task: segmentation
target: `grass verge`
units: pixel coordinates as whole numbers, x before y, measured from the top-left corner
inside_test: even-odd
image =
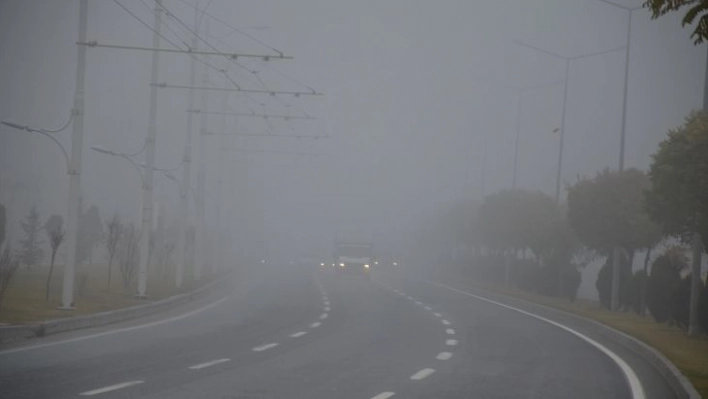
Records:
[[[148,299],[138,299],[134,297],[135,290],[135,281],[125,286],[117,266],[114,265],[110,286],[107,283],[107,265],[95,264],[93,265],[82,265],[77,275],[85,277],[77,277],[75,304],[76,310],[71,311],[61,310],[57,308],[60,303],[63,273],[61,265],[56,266],[51,280],[49,300],[45,300],[46,280],[48,273],[48,266],[23,267],[16,273],[8,288],[0,310],[0,324],[25,324],[60,318],[78,316],[143,304],[192,290],[209,281],[205,278],[197,283],[186,277],[183,287],[179,290],[174,287],[174,278],[169,275],[160,275],[157,270],[151,270],[148,279]]]

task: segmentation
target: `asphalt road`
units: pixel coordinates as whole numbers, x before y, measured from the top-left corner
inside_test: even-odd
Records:
[[[623,349],[590,337],[608,353],[575,334],[540,319],[458,292],[452,287],[438,285],[400,273],[375,273],[372,280],[288,267],[272,267],[247,276],[228,290],[167,314],[103,328],[69,333],[29,341],[0,350],[0,398],[80,397],[225,398],[630,398],[643,392],[647,398],[672,398],[669,388],[650,367]],[[630,389],[629,379],[612,355],[624,360],[641,387],[639,391]]]

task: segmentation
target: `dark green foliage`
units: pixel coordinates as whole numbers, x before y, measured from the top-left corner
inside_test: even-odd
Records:
[[[689,7],[682,20],[682,26],[693,25],[696,19],[699,18],[696,26],[691,36],[694,40],[694,44],[701,44],[704,40],[708,39],[708,0],[646,0],[643,5],[651,10],[653,20],[668,13],[677,11],[684,7]]]
[[[595,285],[597,290],[599,299],[602,306],[609,309],[611,304],[612,270],[612,259],[608,257],[605,263],[598,274]],[[619,303],[620,307],[630,306],[631,302],[631,291],[630,286],[632,278],[631,269],[631,263],[624,252],[621,257],[620,268],[619,291]]]
[[[699,322],[701,325],[704,332],[708,332],[708,275],[707,279],[704,283],[699,302]]]
[[[6,209],[4,205],[0,204],[0,247],[1,249],[3,243],[4,243],[6,236],[6,226],[7,222]]]
[[[688,116],[684,125],[677,129],[670,130],[667,139],[660,143],[658,151],[654,154],[649,173],[651,188],[646,194],[646,208],[650,216],[660,224],[665,234],[677,236],[687,243],[691,242],[694,233],[700,233],[706,251],[708,244],[708,113],[701,111],[695,111]]]
[[[647,306],[650,312],[656,321],[660,323],[668,322],[674,318],[671,314],[676,312],[676,292],[681,284],[681,271],[688,266],[688,258],[681,252],[680,248],[670,248],[657,258],[653,263],[647,286]],[[686,313],[688,310],[688,305],[686,305]]]

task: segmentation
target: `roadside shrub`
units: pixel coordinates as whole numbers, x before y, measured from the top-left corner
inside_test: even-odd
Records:
[[[679,295],[675,293],[681,284],[681,270],[687,267],[688,259],[680,250],[669,248],[653,262],[652,267],[647,286],[647,306],[654,319],[660,323],[668,322],[673,319],[672,314],[676,314],[680,313],[677,308],[679,302]]]

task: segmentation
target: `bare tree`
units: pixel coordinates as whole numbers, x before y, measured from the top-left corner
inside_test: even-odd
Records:
[[[121,242],[121,250],[119,253],[119,265],[124,287],[128,288],[131,284],[134,278],[140,258],[139,251],[139,240],[140,236],[131,222],[125,230]]]
[[[51,249],[50,267],[46,283],[45,296],[45,300],[49,301],[50,283],[55,262],[56,255],[59,247],[63,241],[65,236],[65,231],[63,228],[63,218],[59,215],[52,215],[45,224],[45,230],[49,238]]]
[[[32,206],[28,215],[24,222],[21,223],[21,227],[25,233],[25,239],[20,241],[21,248],[20,255],[20,261],[29,267],[41,261],[44,256],[44,252],[40,246],[44,242],[39,238],[42,228],[40,221],[40,215],[35,206]]]
[[[107,290],[110,290],[110,286],[112,273],[112,263],[117,251],[120,240],[123,233],[124,227],[120,220],[120,217],[116,212],[110,220],[106,220],[105,238],[104,242],[108,255],[108,267]]]

